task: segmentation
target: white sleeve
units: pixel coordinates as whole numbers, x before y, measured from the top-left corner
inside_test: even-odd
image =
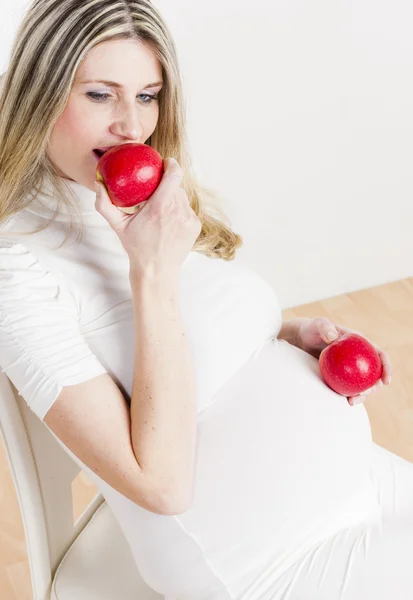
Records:
[[[0,366],[34,413],[42,420],[56,399],[64,386],[77,384],[88,380],[107,371],[90,349],[82,335],[79,324],[76,300],[68,291],[58,276],[46,270],[35,255],[22,244],[0,238]]]

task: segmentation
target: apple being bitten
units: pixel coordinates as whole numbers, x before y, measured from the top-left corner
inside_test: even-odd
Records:
[[[326,347],[321,353],[319,359],[319,365],[322,376],[327,385],[339,394],[348,397],[360,394],[372,387],[381,379],[383,367],[380,356],[371,343],[361,335],[351,333],[343,335]]]
[[[152,195],[160,184],[164,173],[164,161],[158,152],[148,145],[136,143],[128,143],[113,147],[105,151],[101,157],[102,150],[95,150],[96,156],[100,156],[97,166],[97,179],[104,183],[112,203],[125,212],[131,214],[137,212]]]

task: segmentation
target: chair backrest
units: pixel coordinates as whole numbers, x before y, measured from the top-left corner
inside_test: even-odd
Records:
[[[68,549],[87,524],[93,514],[105,499],[99,493],[75,523],[73,523],[72,490],[72,481],[80,471],[79,467],[58,443],[46,425],[29,408],[13,384],[0,369],[0,432],[14,483],[23,521],[34,600],[45,600],[50,598],[51,583],[57,568]]]

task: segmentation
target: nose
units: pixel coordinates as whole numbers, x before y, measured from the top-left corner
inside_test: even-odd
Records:
[[[123,136],[126,138],[133,140],[137,140],[141,138],[143,129],[136,105],[127,104],[121,109],[118,117],[112,125],[110,130],[117,136]]]

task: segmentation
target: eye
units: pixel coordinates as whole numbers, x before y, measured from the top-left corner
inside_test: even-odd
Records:
[[[106,102],[110,95],[105,93],[88,92],[86,95],[92,99],[93,101],[100,102]],[[142,100],[143,105],[144,104],[150,104],[159,97],[156,95],[142,94],[137,97],[146,98],[146,100]]]

